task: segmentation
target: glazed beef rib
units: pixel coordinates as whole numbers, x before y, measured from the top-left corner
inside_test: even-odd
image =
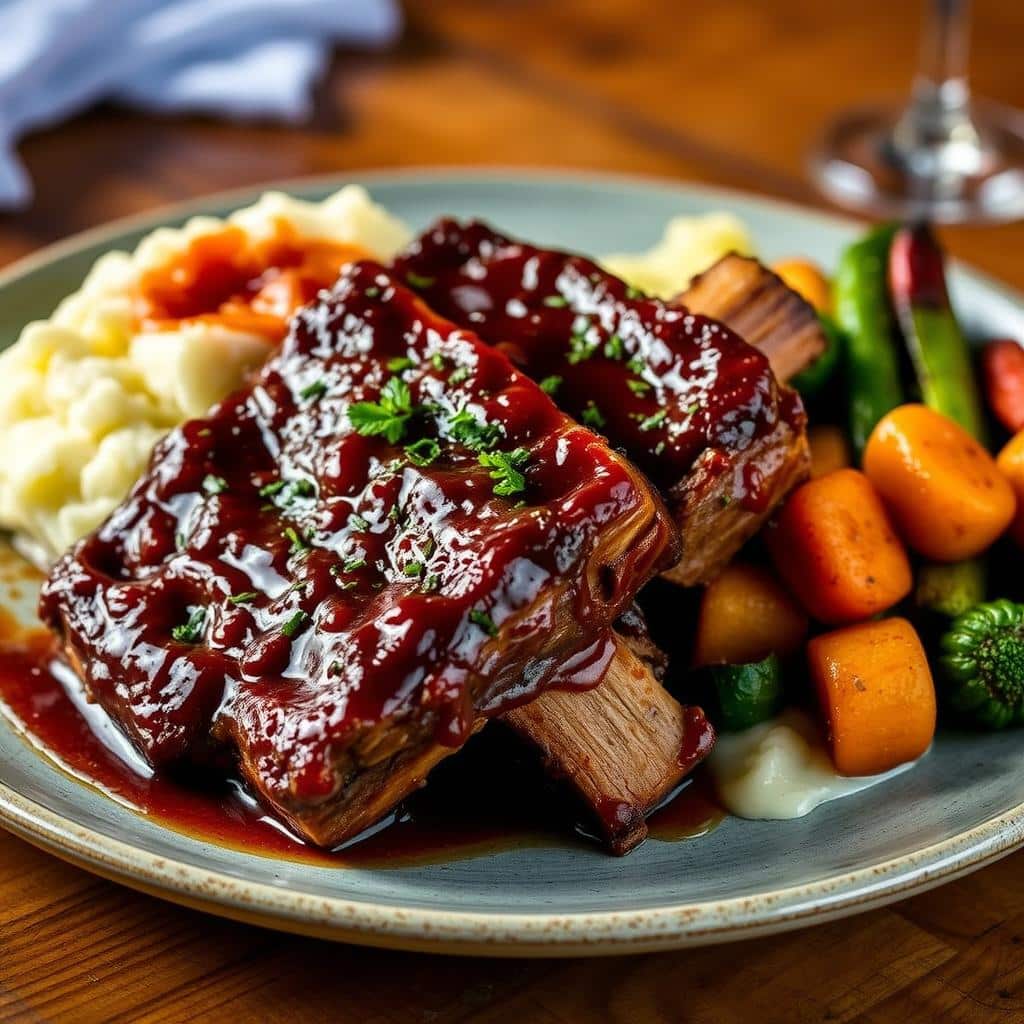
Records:
[[[598,682],[617,653],[609,629],[643,583],[675,557],[675,533],[663,505],[637,470],[596,435],[572,421],[499,351],[438,316],[379,266],[365,262],[348,269],[333,290],[299,313],[283,346],[249,386],[170,434],[156,449],[148,470],[118,511],[58,562],[42,592],[41,615],[60,637],[91,698],[101,704],[154,766],[233,751],[250,786],[277,813],[318,844],[336,845],[379,819],[489,717],[528,701],[554,683]]]
[[[778,385],[767,358],[723,324],[674,304],[643,297],[586,258],[512,241],[481,223],[442,219],[395,262],[395,271],[421,293],[434,308],[508,354],[514,363],[549,390],[562,408],[621,448],[661,490],[682,533],[682,558],[666,575],[684,586],[709,580],[759,528],[778,502],[808,470],[804,412],[797,393]]]

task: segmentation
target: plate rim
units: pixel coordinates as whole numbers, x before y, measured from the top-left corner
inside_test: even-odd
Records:
[[[312,895],[293,886],[279,888],[148,852],[59,815],[0,781],[0,825],[46,851],[114,881],[203,910],[270,927],[333,939],[407,950],[495,956],[569,956],[637,953],[731,941],[798,928],[879,907],[954,879],[993,862],[1024,846],[1024,801],[952,837],[883,862],[812,882],[749,896],[634,909],[561,913],[524,913],[413,908],[337,896]],[[438,166],[383,170],[362,169],[268,181],[190,198],[112,220],[43,246],[0,269],[0,290],[27,275],[126,232],[145,230],[217,207],[243,204],[267,190],[304,191],[353,183],[367,186],[477,183],[605,185],[642,190],[655,187],[704,201],[761,205],[829,225],[862,226],[856,218],[745,190],[680,181],[664,176],[531,167]],[[1021,307],[1024,297],[1008,285],[956,261],[956,272]]]

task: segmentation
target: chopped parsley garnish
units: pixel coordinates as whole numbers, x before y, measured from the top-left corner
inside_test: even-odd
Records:
[[[637,378],[631,378],[627,380],[627,385],[634,395],[641,396],[645,394],[651,390],[651,385],[645,380]]]
[[[728,494],[722,494],[720,498],[720,504],[722,508],[726,508],[730,505],[732,500],[732,496]]]
[[[439,574],[429,574],[421,584],[421,589],[425,592],[434,592],[440,587],[441,578]]]
[[[394,373],[399,373],[407,369],[411,368],[415,365],[412,359],[406,356],[391,358],[386,364],[388,370]]]
[[[637,300],[645,297],[642,291],[630,285],[626,289],[626,297],[631,300]]]
[[[529,459],[529,452],[521,447],[509,452],[494,451],[490,452],[480,452],[478,456],[479,463],[490,470],[489,476],[494,481],[493,494],[501,496],[508,496],[525,490],[525,477],[521,471],[526,465]]]
[[[423,570],[423,563],[419,561],[410,561],[403,568],[403,574],[407,576],[418,576],[422,574]]]
[[[289,489],[290,497],[310,497],[316,495],[316,487],[313,481],[307,478],[298,478],[290,483]]]
[[[353,557],[346,560],[341,567],[343,572],[352,572],[365,567],[367,564],[366,558],[361,556],[359,557]]]
[[[380,293],[380,289],[375,286],[371,286],[365,289],[364,294],[367,298],[373,298],[377,297]]]
[[[328,389],[327,383],[322,379],[317,379],[299,391],[299,397],[304,400],[316,400],[322,397]]]
[[[231,595],[227,599],[230,604],[235,605],[240,605],[248,603],[260,595],[255,591],[246,591]]]
[[[539,387],[548,395],[554,395],[557,391],[563,382],[563,377],[556,375],[551,375],[542,379],[539,383]]]
[[[434,284],[436,279],[432,277],[421,275],[411,271],[406,273],[406,281],[414,289],[428,288]]]
[[[666,448],[666,444],[664,440],[659,441],[654,450],[655,455],[660,455],[664,452]]]
[[[338,588],[343,591],[353,589],[357,586],[357,582],[354,580],[347,580],[338,584]]]
[[[212,430],[208,427],[204,427],[198,431],[197,436],[202,437],[208,437],[212,435]]]
[[[687,416],[692,416],[699,411],[700,407],[700,403],[694,403],[684,409]]]
[[[463,408],[450,418],[448,425],[448,433],[452,439],[475,451],[492,448],[497,444],[502,435],[502,428],[496,423],[481,423],[467,408]]]
[[[360,402],[352,404],[348,410],[348,417],[354,429],[360,434],[367,436],[383,435],[390,443],[395,444],[404,436],[407,422],[413,412],[410,389],[398,376],[389,379],[381,390],[379,402]]]
[[[436,544],[432,537],[427,536],[419,546],[424,558],[430,558],[436,548]]]
[[[590,322],[582,316],[574,326],[570,341],[570,349],[566,359],[570,365],[576,365],[581,362],[588,360],[598,348],[599,344],[597,340],[589,341],[586,334],[590,327]]]
[[[417,466],[424,467],[429,465],[440,455],[441,449],[437,441],[431,438],[423,438],[405,448],[405,452],[410,461]]]
[[[450,375],[447,382],[452,385],[460,384],[468,379],[470,375],[470,367],[463,365],[456,368]]]
[[[633,357],[626,364],[628,369],[635,374],[642,375],[646,368],[646,363],[639,357]]]
[[[286,485],[286,481],[282,480],[277,480],[260,488],[258,493],[262,497],[270,497],[275,495],[281,491]]]
[[[289,638],[293,638],[302,628],[308,618],[308,613],[303,610],[299,609],[283,624],[281,630],[284,635]]]
[[[282,531],[284,537],[289,540],[291,545],[289,550],[289,554],[296,554],[310,549],[310,542],[293,527],[289,526]]]
[[[644,432],[654,429],[663,424],[667,416],[667,409],[662,408],[642,420],[639,425],[639,429]]]
[[[552,308],[566,308],[569,304],[567,299],[560,295],[548,295],[543,300],[543,305]]]
[[[443,370],[446,364],[446,360],[443,354],[439,352],[434,352],[431,357],[431,363],[434,369],[439,370],[437,371]]]
[[[369,521],[357,513],[354,513],[349,516],[347,523],[350,527],[358,531],[365,531],[369,529],[370,525]]]
[[[597,429],[603,428],[606,424],[606,419],[593,400],[590,400],[584,409],[581,418],[583,423],[588,426]]]
[[[625,354],[624,344],[622,338],[617,334],[612,334],[605,343],[604,348],[604,353],[607,358],[620,361],[624,358]]]
[[[171,632],[172,638],[177,642],[193,644],[198,643],[201,639],[207,616],[207,609],[203,606],[192,606],[188,608],[189,614],[188,620],[183,624],[174,627]]]
[[[484,611],[477,609],[471,609],[469,613],[469,620],[480,628],[491,637],[497,636],[498,632],[498,628],[491,617]]]
[[[214,495],[226,492],[229,488],[227,481],[222,477],[211,474],[207,474],[203,481],[203,490],[208,494]]]

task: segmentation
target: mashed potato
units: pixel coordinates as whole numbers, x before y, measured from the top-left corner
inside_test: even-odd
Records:
[[[724,212],[715,212],[704,215],[675,217],[668,222],[661,240],[645,252],[637,254],[619,254],[606,257],[603,262],[607,269],[642,291],[663,298],[670,298],[686,288],[693,277],[705,270],[723,256],[731,252],[747,255],[753,255],[753,245],[745,227],[734,215]]]
[[[154,326],[139,317],[138,284],[148,272],[172,266],[197,240],[238,227],[255,244],[285,230],[293,243],[324,242],[350,246],[385,261],[408,241],[408,229],[371,201],[365,190],[351,185],[317,204],[271,192],[225,221],[207,217],[194,218],[181,229],[157,229],[131,253],[111,252],[97,261],[80,290],[63,301],[49,320],[28,325],[13,346],[0,355],[0,524],[33,540],[45,555],[54,556],[99,524],[125,495],[143,471],[155,442],[175,424],[202,413],[241,383],[244,373],[266,357],[269,339],[262,333],[211,317],[191,317]]]

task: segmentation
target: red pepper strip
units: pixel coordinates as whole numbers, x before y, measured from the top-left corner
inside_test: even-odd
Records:
[[[996,417],[1012,434],[1024,429],[1024,348],[1014,340],[1001,339],[992,341],[985,345],[982,354],[982,366],[987,402]]]

